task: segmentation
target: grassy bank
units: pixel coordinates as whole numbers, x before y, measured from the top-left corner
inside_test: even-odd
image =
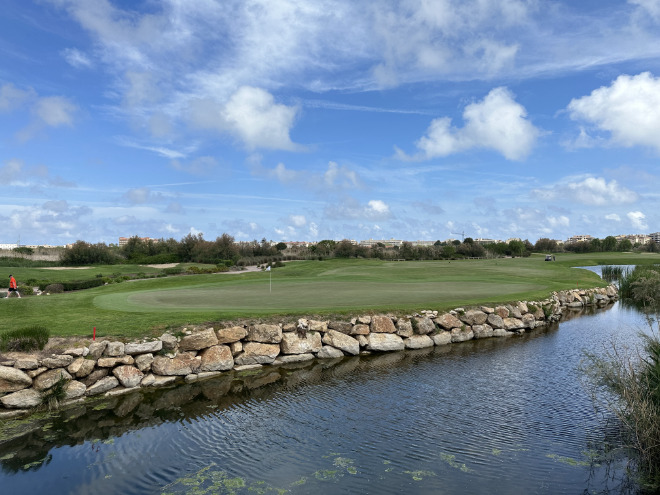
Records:
[[[47,326],[55,336],[89,336],[95,326],[99,336],[107,335],[132,337],[161,332],[167,327],[230,319],[287,315],[329,315],[362,312],[406,312],[424,309],[446,310],[454,307],[546,298],[553,291],[578,287],[585,288],[607,285],[595,273],[571,267],[598,264],[634,264],[660,262],[660,255],[627,255],[623,253],[592,255],[560,255],[555,262],[544,262],[542,256],[510,259],[414,262],[385,262],[377,260],[340,260],[291,262],[270,272],[176,276],[127,282],[76,292],[18,299],[1,300],[0,328],[8,330],[34,325]],[[82,271],[90,275],[116,273],[118,266],[58,271],[57,276],[80,280]],[[46,269],[18,268],[11,271],[20,280],[25,278],[44,279]],[[140,267],[140,271],[157,270]]]

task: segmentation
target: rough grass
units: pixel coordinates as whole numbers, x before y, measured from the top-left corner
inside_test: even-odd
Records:
[[[93,328],[97,327],[97,336],[111,335],[131,338],[161,332],[167,327],[241,318],[274,318],[283,316],[354,314],[358,312],[385,312],[402,313],[427,309],[445,310],[458,306],[502,303],[510,301],[543,299],[556,290],[607,285],[593,272],[571,268],[592,263],[579,255],[564,255],[555,262],[544,262],[542,256],[511,259],[413,262],[385,262],[377,260],[339,260],[294,262],[268,272],[174,276],[114,284],[78,292],[3,301],[6,305],[0,315],[0,327],[7,328],[26,324],[47,325],[55,336],[91,336]],[[609,264],[624,264],[619,255]],[[625,264],[634,264],[634,256],[627,256]],[[92,273],[100,270],[95,266]]]
[[[45,327],[41,326],[32,326],[13,330],[0,332],[0,351],[11,351],[26,352],[43,349],[49,340],[50,334],[49,330]]]

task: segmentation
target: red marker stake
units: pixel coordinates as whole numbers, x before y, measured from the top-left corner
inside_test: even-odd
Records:
[[[93,327],[93,340],[95,340],[96,328],[97,327]]]

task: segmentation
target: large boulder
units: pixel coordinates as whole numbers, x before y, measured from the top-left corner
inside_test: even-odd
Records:
[[[398,335],[404,338],[411,337],[414,333],[412,323],[410,319],[404,318],[399,318],[396,324],[397,331],[397,335]]]
[[[451,340],[453,343],[458,342],[462,342],[474,339],[474,334],[471,327],[463,325],[462,327],[451,329]]]
[[[433,340],[427,335],[414,335],[410,337],[403,340],[406,349],[418,349],[430,347],[434,346]]]
[[[279,325],[261,324],[256,324],[248,328],[248,333],[246,337],[247,341],[269,344],[278,344],[281,342],[283,333],[281,328]]]
[[[503,328],[508,331],[511,331],[524,328],[524,324],[521,319],[515,318],[504,318],[503,321]]]
[[[353,326],[350,322],[336,321],[332,321],[328,323],[328,329],[330,329],[338,331],[345,334],[350,334]]]
[[[104,351],[103,350],[103,355],[111,357],[116,357],[124,355],[124,351],[125,345],[123,342],[119,342],[115,341],[116,342],[108,342],[106,347]]]
[[[450,344],[452,342],[451,335],[451,331],[442,331],[438,333],[431,335],[431,338],[434,344],[434,345],[438,346]]]
[[[431,319],[427,317],[423,317],[419,318],[415,318],[413,326],[415,333],[419,335],[426,335],[431,333],[435,331],[436,329],[435,325]]]
[[[126,365],[116,367],[112,371],[113,375],[117,378],[123,387],[128,388],[132,388],[138,386],[145,375],[134,366]]]
[[[487,324],[494,328],[504,328],[504,322],[503,318],[499,314],[493,313],[494,314],[489,314],[487,318]]]
[[[206,349],[200,354],[201,362],[200,371],[204,372],[215,371],[223,371],[232,369],[234,365],[234,361],[230,347],[226,345],[216,345]]]
[[[464,323],[470,326],[477,325],[485,324],[488,316],[484,311],[476,310],[467,310],[464,314],[460,315],[459,319]]]
[[[225,344],[237,342],[241,340],[247,336],[247,330],[240,326],[232,326],[234,327],[220,329],[216,331],[216,333],[218,340],[218,344]]]
[[[370,327],[370,331],[373,333],[386,333],[395,334],[397,330],[391,318],[387,316],[381,315],[376,316],[372,316]]]
[[[109,343],[108,341],[104,341],[100,342],[94,342],[89,345],[89,352],[88,356],[94,359],[98,359],[104,352]]]
[[[76,377],[81,378],[89,375],[94,369],[96,364],[96,360],[87,359],[83,357],[78,357],[67,367],[67,371],[72,375]]]
[[[324,335],[322,339],[323,344],[329,345],[339,349],[348,354],[355,355],[359,354],[360,346],[358,340],[335,330],[328,330]]]
[[[451,330],[454,328],[460,327],[462,324],[460,320],[453,315],[449,313],[445,313],[435,318],[435,322],[442,328],[445,330]]]
[[[33,389],[24,389],[4,396],[0,398],[0,401],[5,408],[12,409],[26,409],[36,407],[40,405],[42,401],[41,393]]]
[[[60,368],[56,369],[49,370],[37,376],[34,380],[32,386],[36,390],[41,391],[49,389],[62,379],[69,381],[72,377],[65,369]]]
[[[15,392],[30,387],[33,382],[32,378],[24,372],[16,368],[4,366],[0,366],[0,394]]]
[[[344,353],[340,350],[330,345],[324,345],[321,350],[317,353],[316,357],[320,359],[329,359],[340,358],[344,357]]]
[[[197,358],[194,353],[187,352],[179,354],[172,358],[165,356],[156,356],[152,364],[152,370],[154,374],[165,376],[184,376],[189,374],[200,367],[200,358]]]
[[[235,365],[240,366],[258,364],[271,364],[280,353],[280,346],[277,344],[270,344],[255,342],[247,342],[244,346],[242,351],[235,359]]]
[[[163,342],[160,340],[153,341],[141,343],[129,343],[125,345],[125,353],[129,355],[135,355],[151,353],[156,353],[160,351],[163,346]]]
[[[82,383],[76,380],[72,380],[67,383],[64,390],[65,392],[65,399],[68,400],[84,396],[86,392],[87,387]]]
[[[366,348],[367,350],[372,351],[386,352],[404,350],[405,346],[403,339],[396,334],[388,333],[372,333],[367,337],[368,341]]]
[[[218,344],[218,340],[215,332],[213,328],[209,328],[183,337],[179,343],[179,351],[195,351],[207,348]]]
[[[101,379],[86,389],[85,395],[89,396],[99,395],[115,388],[119,385],[119,381],[116,377],[112,376],[107,376]]]
[[[486,324],[481,324],[477,325],[473,325],[472,330],[474,335],[474,339],[489,338],[493,336],[493,329],[490,325]]]
[[[283,354],[302,354],[321,351],[322,346],[322,341],[320,333],[316,332],[306,332],[306,336],[302,337],[295,332],[288,332],[283,334],[281,344],[281,350]]]
[[[52,355],[52,356],[44,358],[41,361],[42,366],[44,366],[50,369],[60,368],[64,368],[70,365],[74,361],[74,357],[69,355]]]

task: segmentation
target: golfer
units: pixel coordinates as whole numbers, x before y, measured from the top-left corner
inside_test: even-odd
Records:
[[[15,278],[10,273],[9,280],[9,287],[7,295],[7,298],[9,298],[12,292],[15,292],[19,299],[20,298],[21,298],[20,294],[18,291],[17,284]]]

